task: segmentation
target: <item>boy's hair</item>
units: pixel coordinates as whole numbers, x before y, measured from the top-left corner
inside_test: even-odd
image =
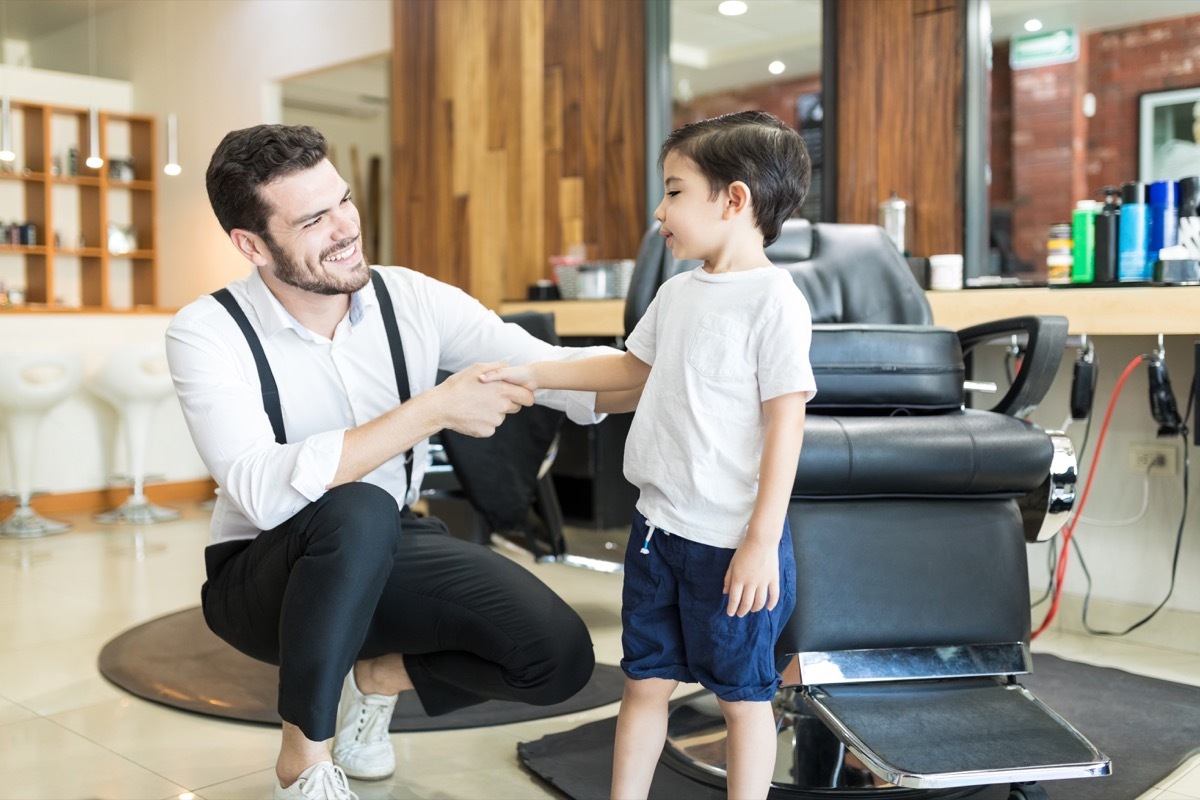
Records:
[[[783,223],[803,202],[807,194],[811,177],[811,162],[802,138],[797,131],[769,113],[761,111],[742,111],[684,125],[670,134],[662,145],[658,162],[660,170],[668,155],[674,153],[689,158],[707,180],[713,197],[736,181],[743,181],[750,189],[756,224],[764,238],[764,246],[768,246],[778,238]]]
[[[206,186],[211,206],[219,222],[227,234],[237,227],[262,235],[267,233],[267,225],[272,209],[259,193],[258,188],[286,176],[314,167],[326,158],[328,150],[326,139],[320,132],[309,126],[276,125],[256,126],[230,132],[223,139],[214,152],[206,173]]]

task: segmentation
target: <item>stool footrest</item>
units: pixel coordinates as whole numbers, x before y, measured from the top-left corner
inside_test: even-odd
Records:
[[[989,677],[910,683],[886,683],[808,687],[804,694],[805,702],[873,773],[894,785],[910,788],[941,788],[1002,783],[1103,776],[1110,773],[1110,761],[1068,723],[1021,686]]]
[[[94,515],[94,519],[98,522],[106,524],[116,524],[125,523],[137,525],[153,524],[178,519],[181,515],[179,511],[155,505],[142,498],[131,497],[115,509]]]
[[[72,526],[67,523],[54,521],[41,516],[27,506],[20,506],[7,518],[0,523],[0,536],[16,538],[29,538],[62,533],[69,531]]]

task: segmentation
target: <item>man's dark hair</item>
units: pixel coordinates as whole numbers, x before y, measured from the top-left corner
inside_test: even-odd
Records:
[[[743,181],[750,189],[757,227],[763,233],[765,247],[778,238],[783,223],[802,204],[808,192],[811,176],[810,156],[798,132],[771,114],[761,111],[745,111],[727,114],[685,125],[671,133],[662,146],[658,162],[661,169],[668,155],[674,153],[689,158],[707,180],[713,197],[736,181]]]
[[[210,203],[221,226],[228,233],[237,227],[262,235],[267,233],[267,223],[272,210],[258,192],[259,187],[292,174],[314,167],[327,157],[328,146],[324,136],[314,128],[307,126],[260,125],[227,133],[214,152],[206,173],[206,186]]]

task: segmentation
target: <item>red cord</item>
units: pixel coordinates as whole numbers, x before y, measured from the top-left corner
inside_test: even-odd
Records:
[[[1062,548],[1055,571],[1053,600],[1045,618],[1039,627],[1032,634],[1031,639],[1035,639],[1050,625],[1058,611],[1070,549],[1069,546],[1076,524],[1081,517],[1089,495],[1092,482],[1096,474],[1102,449],[1111,418],[1124,383],[1137,366],[1145,359],[1140,354],[1130,362],[1117,381],[1102,423],[1087,480],[1074,513],[1064,528],[1062,535]]]

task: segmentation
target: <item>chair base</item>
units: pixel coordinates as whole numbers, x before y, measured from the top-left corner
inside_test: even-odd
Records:
[[[883,781],[868,770],[825,725],[820,719],[807,712],[795,689],[785,688],[778,692],[773,702],[778,729],[775,771],[770,796],[812,800],[830,800],[834,798],[873,798],[905,800],[1004,800],[1027,797],[1014,784],[925,789],[902,788]],[[708,692],[701,692],[672,704],[662,762],[679,773],[701,784],[721,788],[725,786],[726,732],[724,719],[715,696]],[[1024,785],[1020,789],[1035,792],[1041,787]]]
[[[182,515],[179,511],[155,505],[144,498],[130,497],[118,507],[109,511],[97,514],[93,517],[95,521],[104,524],[129,524],[142,525],[159,523],[177,519]]]
[[[0,536],[16,538],[31,538],[68,532],[72,526],[67,523],[58,522],[43,517],[38,514],[29,506],[20,506],[6,519],[0,523]]]

